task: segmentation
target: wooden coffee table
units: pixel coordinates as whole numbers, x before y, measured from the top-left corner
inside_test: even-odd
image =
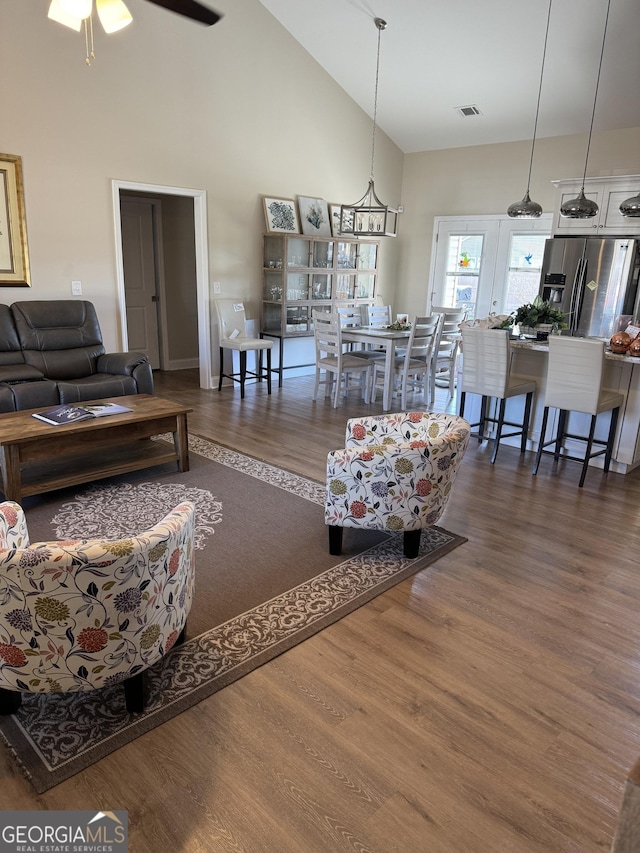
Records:
[[[170,462],[176,461],[181,472],[189,470],[187,415],[193,409],[152,395],[133,395],[92,402],[112,402],[131,407],[131,412],[101,417],[66,425],[51,425],[32,417],[33,412],[42,412],[44,407],[0,415],[0,464],[2,479],[2,490],[6,499],[20,502],[24,497]],[[150,437],[165,433],[173,433],[173,445],[163,441],[153,441]]]

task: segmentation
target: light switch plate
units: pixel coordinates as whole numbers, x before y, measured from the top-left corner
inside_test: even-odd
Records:
[[[71,291],[72,295],[78,296],[82,295],[82,285],[81,281],[76,280],[71,282]]]

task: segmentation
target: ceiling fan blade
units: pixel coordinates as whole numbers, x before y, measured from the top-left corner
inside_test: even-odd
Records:
[[[147,0],[150,2],[208,26],[215,24],[221,19],[222,15],[194,0]]]

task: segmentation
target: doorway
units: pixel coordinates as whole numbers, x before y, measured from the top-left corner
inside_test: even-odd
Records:
[[[193,306],[191,319],[193,334],[181,332],[175,339],[179,343],[197,337],[197,358],[200,388],[212,389],[206,207],[206,192],[201,190],[119,181],[112,181],[118,294],[121,334],[124,349],[134,348],[133,340],[149,352],[150,361],[163,369],[173,369],[191,365],[172,356],[171,334],[177,316],[182,310],[184,323],[189,324],[189,303]],[[187,205],[191,242],[188,256],[182,266],[193,268],[193,275],[187,276],[164,274],[163,259],[167,254],[161,249],[175,232],[175,227],[161,229],[167,210],[185,210],[180,201]],[[165,201],[165,215],[161,216],[163,197]],[[157,336],[157,356],[155,351]]]
[[[551,214],[546,214],[535,220],[517,220],[504,216],[481,215],[464,217],[436,217],[434,224],[434,245],[430,278],[430,304],[449,305],[467,310],[467,319],[495,314],[510,313],[519,305],[533,300],[539,289],[541,268],[545,242],[551,233]]]

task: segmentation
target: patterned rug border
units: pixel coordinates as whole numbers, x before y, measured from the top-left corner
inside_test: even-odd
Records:
[[[91,706],[104,717],[104,707],[114,708],[114,713],[104,723],[105,735],[96,743],[87,744],[83,750],[66,757],[60,756],[54,743],[35,743],[27,731],[41,712],[40,703],[53,703],[45,696],[32,697],[24,703],[18,715],[0,718],[0,731],[14,761],[40,794],[133,740],[186,710],[347,615],[395,585],[426,567],[468,540],[436,526],[423,530],[419,556],[412,560],[403,556],[402,534],[391,534],[381,543],[344,561],[303,583],[185,642],[148,671],[149,697],[145,711],[138,716],[126,713],[121,687],[105,688],[92,694],[59,694],[48,714],[61,723],[74,715],[69,713],[73,703],[87,705],[85,714],[92,714]],[[324,485],[195,435],[189,435],[190,451],[320,505],[324,505]]]

